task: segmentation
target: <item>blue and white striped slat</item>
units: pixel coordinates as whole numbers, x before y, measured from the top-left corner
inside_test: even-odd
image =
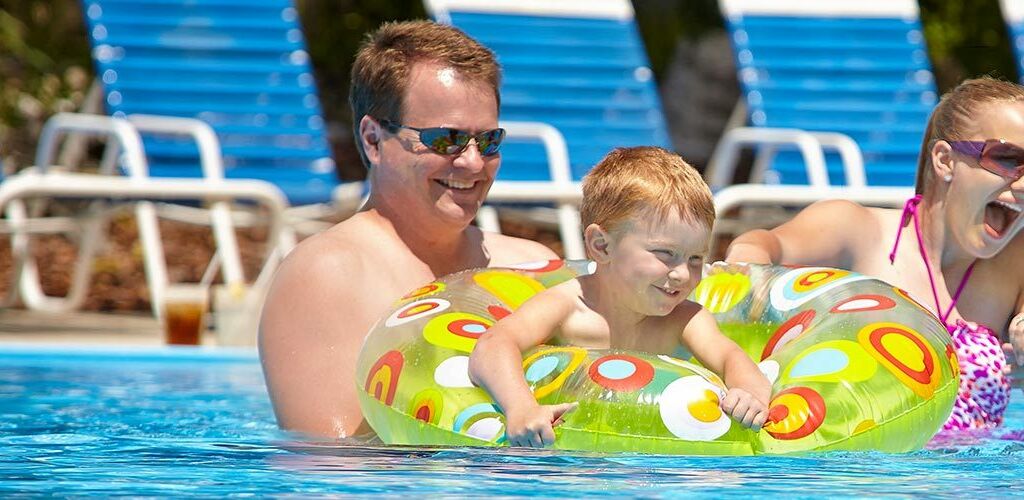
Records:
[[[83,0],[98,74],[103,84],[108,113],[117,116],[140,113],[199,118],[211,124],[221,141],[227,178],[261,178],[279,186],[294,205],[329,201],[338,182],[328,146],[315,83],[295,9],[290,0]],[[163,137],[144,137],[151,175],[169,177],[201,177],[197,151],[191,142]]]
[[[634,21],[632,6],[625,0],[581,1],[502,0],[483,2],[448,0],[427,1],[433,16],[441,22],[449,22],[494,51],[503,69],[501,120],[546,122],[558,128],[566,138],[573,179],[578,180],[614,147],[640,145],[671,147],[655,84],[645,51]],[[545,152],[540,144],[510,138],[504,148],[500,180],[550,180]]]
[[[916,4],[911,0],[820,0],[813,2],[794,1],[720,0],[732,36],[743,94],[747,102],[750,125],[762,127],[779,127],[844,133],[853,137],[863,151],[868,185],[887,186],[912,186],[920,143],[929,113],[938,100]],[[770,167],[781,183],[802,184],[807,182],[804,164],[795,152],[782,152]],[[837,156],[826,155],[832,184],[843,184],[842,166]]]

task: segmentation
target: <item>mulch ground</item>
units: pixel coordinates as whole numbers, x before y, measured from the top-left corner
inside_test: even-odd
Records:
[[[108,237],[92,264],[91,282],[83,310],[109,312],[150,311],[150,303],[137,227],[131,214],[113,218],[108,227]],[[164,220],[159,223],[169,278],[170,282],[199,282],[214,252],[213,238],[208,227]],[[33,238],[32,252],[36,259],[44,292],[53,296],[65,296],[70,288],[71,273],[77,256],[77,244],[66,236],[48,235]],[[251,280],[257,275],[265,259],[266,231],[260,228],[237,229],[239,247],[246,276]],[[561,254],[561,244],[555,232],[503,220],[502,226],[504,233],[541,241]],[[6,296],[11,285],[12,273],[12,254],[9,237],[0,236],[0,296]]]

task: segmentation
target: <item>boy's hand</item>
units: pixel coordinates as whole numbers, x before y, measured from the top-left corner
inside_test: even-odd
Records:
[[[758,432],[767,419],[768,411],[767,406],[745,390],[738,388],[730,388],[720,404],[721,409],[743,425]]]
[[[510,446],[533,447],[545,447],[553,444],[555,439],[553,427],[561,422],[561,417],[566,413],[575,409],[579,404],[574,402],[554,405],[535,406],[522,412],[511,412],[507,413],[506,430],[506,437]]]

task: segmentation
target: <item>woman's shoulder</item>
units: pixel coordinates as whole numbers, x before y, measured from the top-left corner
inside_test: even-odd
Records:
[[[828,238],[836,242],[862,242],[877,241],[881,234],[881,228],[887,225],[889,220],[894,220],[899,216],[896,210],[867,207],[849,200],[834,199],[816,202],[803,210],[792,220],[779,228],[786,232],[799,234],[805,237]]]

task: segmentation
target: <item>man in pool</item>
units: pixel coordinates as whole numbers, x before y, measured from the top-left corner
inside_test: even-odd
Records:
[[[612,150],[584,179],[581,211],[587,255],[597,263],[595,272],[541,292],[482,334],[470,357],[470,378],[488,391],[506,414],[506,436],[511,446],[548,446],[554,442],[553,426],[575,403],[540,406],[528,387],[522,372],[522,351],[543,343],[568,344],[591,348],[629,349],[672,355],[680,346],[693,353],[701,364],[722,376],[729,390],[721,402],[722,409],[742,424],[756,430],[766,421],[771,385],[740,347],[720,332],[711,313],[687,298],[700,280],[715,215],[711,193],[699,174],[677,155],[656,147],[635,147]]]
[[[535,242],[481,231],[470,225],[496,176],[504,132],[498,125],[500,70],[491,51],[455,28],[424,21],[388,23],[367,37],[353,65],[350,95],[357,145],[368,171],[371,190],[368,201],[356,215],[304,241],[293,250],[277,272],[261,318],[259,348],[266,381],[279,426],[314,436],[339,438],[367,432],[356,395],[355,364],[364,337],[381,315],[402,295],[441,276],[469,268],[558,258],[551,250]]]

